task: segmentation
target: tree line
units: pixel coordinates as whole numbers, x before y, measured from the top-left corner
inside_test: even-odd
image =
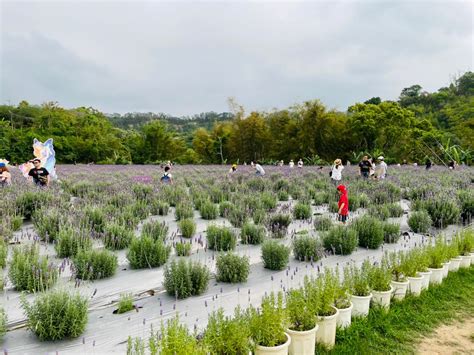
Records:
[[[147,164],[170,160],[180,163],[240,163],[260,160],[265,163],[301,158],[308,164],[319,164],[339,158],[356,162],[365,153],[373,156],[384,155],[388,162],[422,162],[428,158],[437,163],[454,160],[471,164],[474,146],[474,73],[468,72],[451,82],[449,86],[432,93],[424,92],[421,86],[416,85],[403,89],[397,101],[383,101],[378,97],[352,105],[344,112],[329,109],[318,100],[309,101],[280,110],[246,113],[243,107],[232,102],[232,113],[205,113],[190,117],[178,118],[163,114],[145,113],[114,114],[108,115],[89,107],[66,109],[53,102],[34,106],[23,100],[16,106],[0,105],[0,156],[18,164],[31,158],[33,137],[42,140],[53,138],[58,162],[63,163]]]

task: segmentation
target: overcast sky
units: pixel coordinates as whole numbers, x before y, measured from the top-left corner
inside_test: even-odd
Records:
[[[91,106],[107,112],[149,111],[185,115],[207,111],[228,111],[227,98],[232,96],[249,111],[282,108],[310,99],[320,98],[329,107],[344,110],[351,104],[376,96],[386,99],[396,99],[404,87],[419,84],[429,92],[449,84],[453,77],[473,68],[473,1],[382,1],[242,2],[219,1],[211,2],[189,1],[160,2],[64,1],[1,1],[1,81],[0,104],[17,103],[23,99],[36,104],[46,101],[57,101],[65,107]]]

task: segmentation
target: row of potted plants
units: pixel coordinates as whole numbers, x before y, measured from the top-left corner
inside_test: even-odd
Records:
[[[335,345],[337,327],[349,327],[353,317],[365,317],[369,314],[370,305],[388,310],[392,299],[402,300],[408,292],[415,296],[432,284],[438,284],[451,271],[456,271],[461,267],[468,267],[474,263],[474,230],[469,229],[460,233],[449,241],[440,238],[433,240],[427,245],[404,252],[386,253],[380,262],[373,264],[366,259],[361,265],[349,264],[342,268],[331,269],[327,268],[316,278],[306,277],[301,288],[265,295],[259,308],[251,306],[246,310],[237,309],[234,317],[224,317],[222,309],[211,315],[209,323],[202,336],[203,341],[192,342],[196,348],[194,353],[199,353],[198,349],[206,353],[215,354],[222,353],[222,349],[233,349],[240,353],[247,353],[252,350],[257,355],[276,354],[314,354],[316,342],[323,344],[329,349]],[[418,285],[418,279],[423,279],[424,283]],[[400,285],[406,286],[402,291]]]

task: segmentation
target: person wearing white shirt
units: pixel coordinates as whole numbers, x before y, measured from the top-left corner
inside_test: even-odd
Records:
[[[299,159],[298,163],[296,164],[298,164],[298,168],[302,168],[303,167],[303,163],[302,159]]]
[[[377,159],[380,161],[379,166],[377,173],[377,177],[380,179],[385,179],[387,171],[388,166],[387,165],[384,161],[384,157],[383,156],[379,156]]]
[[[293,160],[290,160],[289,165],[290,168],[293,168],[294,166],[294,164]]]
[[[261,165],[257,162],[255,165],[256,173],[257,176],[263,176],[265,175],[265,171]]]
[[[343,167],[341,159],[336,159],[332,167],[331,174],[331,181],[336,185],[338,185],[342,179],[342,170],[345,168]]]

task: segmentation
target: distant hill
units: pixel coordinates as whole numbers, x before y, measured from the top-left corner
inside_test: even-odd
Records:
[[[228,112],[217,113],[215,112],[207,112],[191,116],[175,117],[162,113],[157,113],[159,114],[148,112],[150,113],[127,113],[122,115],[117,113],[106,115],[110,122],[115,126],[122,129],[138,129],[149,122],[156,120],[167,122],[168,127],[175,131],[186,135],[193,132],[197,128],[201,128],[211,129],[215,122],[221,122],[233,120],[233,114]]]

